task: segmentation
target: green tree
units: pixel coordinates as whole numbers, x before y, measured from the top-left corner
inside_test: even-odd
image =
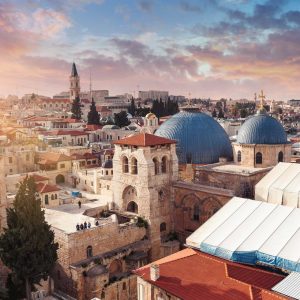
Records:
[[[223,108],[219,109],[218,116],[218,118],[224,118],[224,113],[222,109]]]
[[[81,107],[80,98],[77,96],[73,101],[71,110],[72,114],[72,118],[80,120],[82,115]]]
[[[247,114],[247,110],[244,108],[243,107],[240,111],[240,117],[242,118],[246,118]]]
[[[93,125],[99,125],[100,123],[100,117],[98,112],[96,108],[96,106],[93,98],[92,97],[92,102],[90,106],[90,110],[88,114],[88,123],[86,124]]]
[[[130,121],[128,120],[127,113],[126,111],[122,111],[119,113],[115,113],[114,115],[114,119],[115,125],[119,126],[120,128],[126,126],[130,124]]]
[[[58,244],[54,242],[54,234],[45,220],[44,213],[41,209],[41,204],[40,200],[37,196],[35,183],[33,177],[26,177],[21,184],[15,198],[13,208],[7,209],[7,228],[4,229],[4,233],[0,237],[0,257],[3,262],[12,272],[12,276],[25,284],[27,299],[31,299],[31,289],[33,284],[39,283],[41,279],[46,279],[53,267],[57,259],[57,254]]]
[[[217,113],[215,109],[214,109],[212,113],[212,117],[215,118],[217,117]]]

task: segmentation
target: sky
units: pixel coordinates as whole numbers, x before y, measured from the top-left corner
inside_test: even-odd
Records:
[[[93,0],[0,0],[0,97],[12,94],[36,93],[49,96],[68,90],[72,61],[76,63],[80,77],[82,90],[89,89],[89,79],[91,73],[93,89],[108,89],[110,94],[133,93],[138,90],[168,90],[170,94],[217,99],[222,97],[236,99],[244,98],[253,99],[255,93],[263,89],[268,98],[277,100],[300,99],[300,0]]]

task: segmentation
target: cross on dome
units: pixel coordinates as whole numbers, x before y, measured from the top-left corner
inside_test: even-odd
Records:
[[[261,100],[260,107],[262,110],[264,107],[264,101],[266,97],[263,92],[263,90],[261,90],[261,94],[258,96]]]

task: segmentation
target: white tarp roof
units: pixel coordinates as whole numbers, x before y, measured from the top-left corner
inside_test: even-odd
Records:
[[[244,263],[248,263],[252,264],[261,263],[275,266],[282,269],[293,271],[300,271],[300,208],[291,207],[242,198],[234,197],[214,215],[197,230],[187,238],[187,245],[197,248],[204,252],[224,258]]]
[[[276,166],[266,175],[258,182],[255,188],[255,199],[261,201],[277,204],[281,204],[293,207],[300,207],[300,164],[294,163],[280,163]]]

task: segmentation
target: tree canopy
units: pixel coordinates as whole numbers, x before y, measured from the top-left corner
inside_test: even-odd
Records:
[[[90,110],[88,114],[88,120],[87,124],[90,125],[99,125],[100,123],[100,116],[96,108],[96,106],[93,98],[92,97],[92,102],[90,106]]]
[[[162,99],[158,100],[157,99],[153,101],[151,111],[153,113],[159,118],[164,116],[173,115],[179,112],[178,102],[172,100],[168,97],[167,101],[163,102]]]
[[[54,242],[54,234],[45,220],[44,213],[41,209],[41,201],[37,196],[35,183],[33,177],[26,177],[20,185],[19,189],[15,198],[12,208],[7,209],[7,228],[4,229],[4,233],[0,237],[0,257],[4,264],[12,271],[11,275],[11,279],[23,283],[24,291],[26,285],[26,291],[27,299],[31,299],[31,288],[34,283],[39,283],[41,279],[46,279],[54,265],[57,259],[57,254],[58,244]]]
[[[128,120],[127,113],[126,111],[122,111],[119,113],[115,113],[114,115],[114,119],[115,125],[119,126],[120,128],[126,126],[130,124],[130,121]]]
[[[78,96],[73,100],[71,111],[72,113],[72,118],[77,119],[81,119],[82,113],[80,99]]]

